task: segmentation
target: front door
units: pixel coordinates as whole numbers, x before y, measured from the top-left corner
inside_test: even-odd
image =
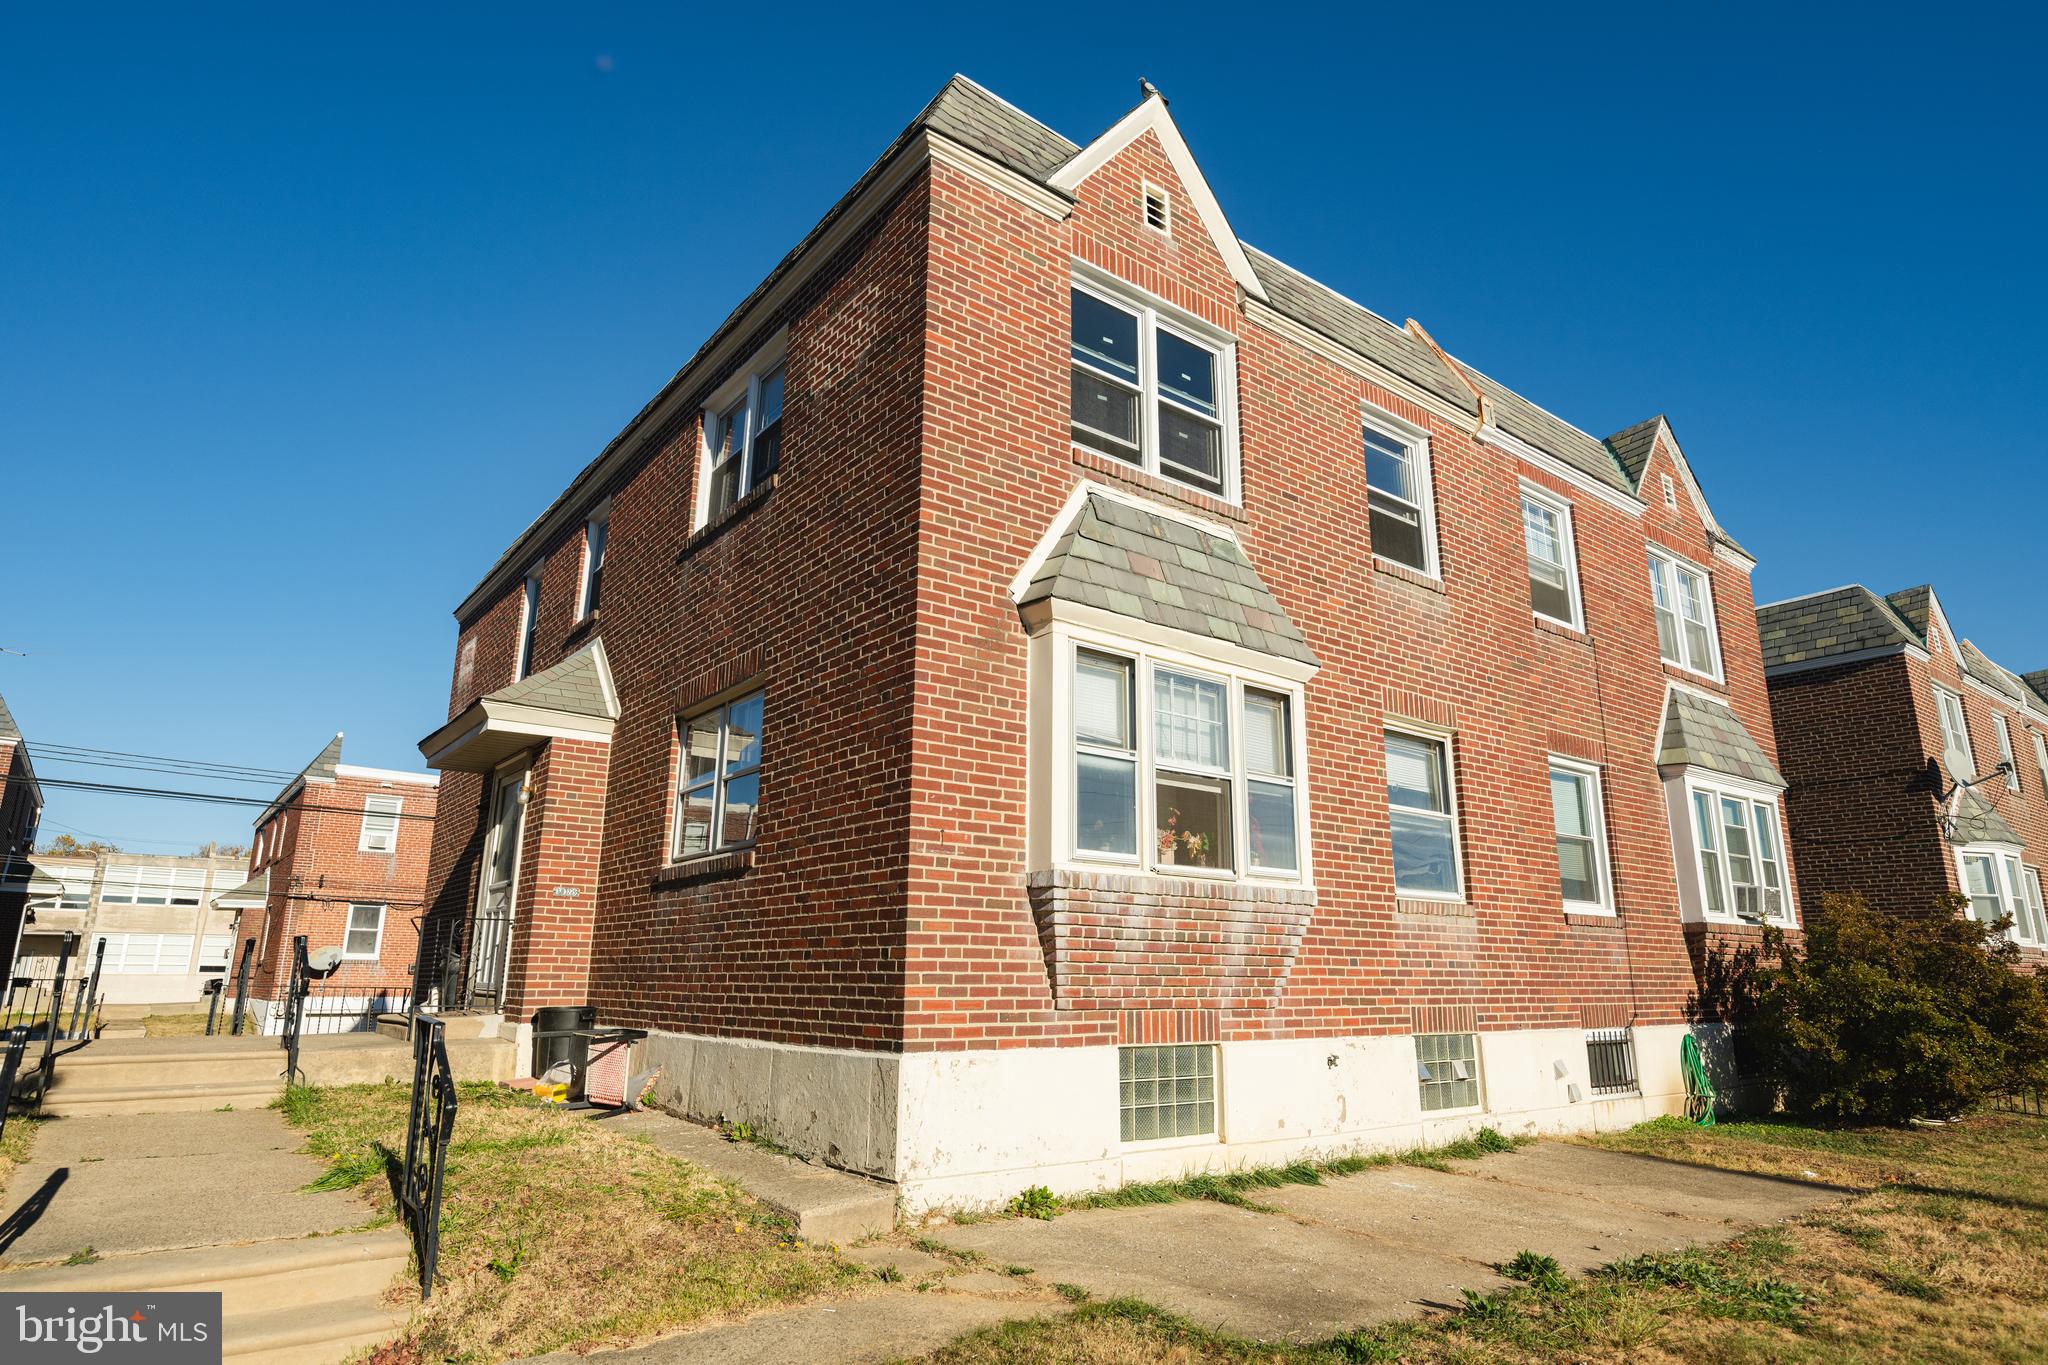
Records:
[[[477,907],[472,928],[470,1007],[501,1010],[516,890],[523,825],[525,768],[519,768],[501,775],[493,790],[490,827],[487,833]]]

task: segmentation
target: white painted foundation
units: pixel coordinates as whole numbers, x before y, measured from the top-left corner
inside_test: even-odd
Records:
[[[1221,1044],[1218,1136],[1131,1145],[1119,1142],[1116,1047],[1011,1049],[898,1054],[806,1047],[659,1032],[649,1035],[645,1065],[663,1067],[654,1095],[663,1107],[706,1121],[745,1122],[798,1152],[899,1185],[904,1213],[1000,1205],[1032,1184],[1070,1195],[1197,1172],[1445,1143],[1489,1125],[1511,1135],[1609,1131],[1684,1109],[1679,1043],[1691,1031],[1717,1074],[1726,1074],[1726,1027],[1674,1025],[1634,1029],[1639,1094],[1592,1098],[1582,1029],[1481,1032],[1481,1107],[1425,1115],[1420,1107],[1413,1038],[1401,1034]]]

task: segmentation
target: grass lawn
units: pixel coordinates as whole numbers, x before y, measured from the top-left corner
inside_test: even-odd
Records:
[[[26,1159],[41,1120],[23,1115],[12,1115],[7,1118],[4,1133],[0,1133],[0,1193],[4,1191],[14,1172]]]
[[[1169,1360],[1185,1365],[1261,1362],[1300,1365],[1363,1361],[1520,1362],[1595,1360],[1730,1362],[2048,1361],[2048,1119],[1988,1113],[1943,1128],[1826,1130],[1788,1122],[1726,1123],[1706,1131],[1670,1118],[1590,1141],[1602,1147],[1729,1169],[1825,1180],[1867,1191],[1846,1203],[1718,1247],[1634,1258],[1582,1280],[1560,1276],[1538,1246],[1503,1270],[1525,1283],[1489,1296],[1470,1295],[1462,1312],[1373,1327],[1306,1348],[1222,1336],[1133,1300],[1084,1301],[1067,1318],[1011,1323],[965,1337],[925,1359],[937,1365],[1106,1365]]]
[[[141,1020],[146,1038],[161,1038],[203,1036],[208,1015],[204,1012],[193,1014],[163,1015],[148,1015]]]
[[[373,1355],[383,1365],[492,1361],[562,1349],[622,1345],[700,1321],[850,1289],[867,1276],[827,1251],[799,1243],[779,1220],[736,1188],[645,1143],[492,1084],[464,1084],[445,1178],[439,1277],[431,1298],[396,1342]],[[410,1087],[389,1085],[294,1089],[277,1102],[289,1122],[307,1132],[307,1150],[330,1161],[330,1171],[310,1188],[357,1188],[385,1220],[396,1216],[389,1173],[402,1157]]]

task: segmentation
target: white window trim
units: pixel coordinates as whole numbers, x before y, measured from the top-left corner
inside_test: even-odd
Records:
[[[744,397],[749,405],[748,448],[740,458],[750,463],[753,457],[752,443],[757,430],[753,419],[758,415],[761,381],[786,362],[787,330],[774,337],[742,365],[726,383],[707,397],[701,407],[699,427],[699,457],[692,527],[699,530],[709,522],[714,454],[711,444],[711,430],[721,415]],[[785,374],[784,391],[785,416],[788,402],[787,378]],[[736,503],[755,490],[749,488],[735,499]]]
[[[2037,763],[2037,769],[2041,780],[2044,797],[2048,797],[2048,739],[2044,739],[2042,733],[2029,727],[2028,732],[2031,738]]]
[[[1939,683],[1933,683],[1937,712],[1937,719],[1942,751],[1940,757],[1945,768],[1952,768],[1948,713],[1946,702],[1953,701],[1955,706],[1955,717],[1961,728],[1959,755],[1967,761],[1969,770],[1963,772],[1951,771],[1947,774],[1952,782],[1977,777],[1976,760],[1970,735],[1966,709],[1960,692],[1946,687]]]
[[[2022,878],[2032,889],[2028,894],[2028,904],[2045,935],[2035,935],[2031,931],[2017,940],[2027,945],[2040,948],[2048,948],[2048,922],[2048,886],[2044,886],[2041,869],[2037,866],[2022,863]]]
[[[396,853],[404,803],[402,798],[379,793],[366,795],[364,800],[363,815],[359,835],[358,852]],[[374,815],[388,815],[392,817],[389,848],[376,848],[370,842],[371,833],[370,819]],[[389,810],[372,809],[376,803],[389,803]]]
[[[2005,913],[2013,921],[2003,936],[2009,941],[2025,946],[2048,946],[2034,939],[2019,912],[2026,894],[2024,884],[2026,851],[2018,845],[1995,842],[1980,842],[1956,847],[1955,856],[1958,889],[1967,898],[1969,893],[1966,865],[1972,858],[1985,858],[1991,863]],[[1958,912],[1965,918],[1973,918],[1971,907],[1966,905]],[[2015,874],[2021,879],[2021,883],[2014,882]]]
[[[674,724],[676,755],[670,782],[667,867],[692,865],[704,859],[754,848],[759,843],[761,800],[756,800],[754,834],[745,840],[723,841],[727,772],[724,758],[729,706],[759,694],[762,698],[762,734],[760,738],[760,755],[753,768],[736,776],[760,775],[765,772],[767,714],[766,685],[758,679],[725,692],[676,716]],[[684,827],[682,801],[687,788],[689,728],[696,720],[715,713],[720,715],[719,756],[711,778],[712,816],[707,835],[708,846],[702,851],[686,853],[681,850]]]
[[[1617,911],[1611,876],[1611,858],[1604,812],[1604,783],[1601,769],[1598,765],[1554,754],[1549,755],[1546,767],[1546,795],[1550,768],[1562,769],[1588,779],[1587,793],[1591,824],[1590,833],[1595,845],[1597,902],[1584,902],[1561,898],[1564,909],[1569,913],[1614,916]]]
[[[577,603],[575,620],[580,623],[590,615],[589,599],[593,565],[591,553],[592,528],[601,524],[605,529],[605,555],[608,560],[610,554],[609,535],[609,522],[612,506],[610,498],[597,505],[585,518],[579,566]]]
[[[1443,745],[1447,813],[1450,819],[1453,866],[1456,888],[1452,893],[1403,889],[1394,881],[1394,893],[1398,899],[1436,902],[1446,904],[1463,904],[1467,901],[1468,887],[1464,879],[1464,868],[1456,738],[1452,731],[1404,719],[1386,719],[1381,726],[1381,753],[1384,766],[1384,738],[1389,733]],[[1385,783],[1383,772],[1382,799],[1388,810],[1389,858],[1390,880],[1394,875],[1392,864],[1391,828],[1392,803],[1384,796]]]
[[[1425,566],[1419,569],[1374,551],[1374,560],[1404,572],[1417,573],[1428,579],[1441,581],[1441,566],[1430,435],[1426,430],[1368,402],[1361,401],[1361,423],[1389,439],[1401,442],[1408,448],[1420,501],[1416,503],[1421,519],[1421,534]],[[1359,456],[1363,467],[1364,456],[1361,448]]]
[[[515,644],[515,654],[512,681],[517,682],[529,675],[537,646],[537,621],[544,561],[536,561],[521,580],[520,591],[520,614]]]
[[[1773,810],[1783,905],[1782,916],[1761,921],[1774,927],[1796,928],[1799,924],[1783,795],[1778,789],[1703,770],[1689,770],[1666,781],[1675,859],[1685,864],[1678,869],[1682,915],[1687,921],[1720,924],[1753,924],[1735,911],[1734,884],[1722,827],[1719,801],[1724,796]],[[1693,794],[1704,793],[1712,800],[1716,822],[1718,864],[1724,910],[1718,913],[1709,910],[1694,821]],[[1761,854],[1752,854],[1758,861],[1761,876]],[[1751,830],[1753,849],[1756,834]]]
[[[1234,505],[1241,501],[1241,484],[1236,337],[1134,285],[1077,260],[1072,263],[1070,286],[1116,307],[1139,314],[1138,342],[1140,427],[1138,437],[1141,463],[1133,464],[1069,439],[1073,447],[1170,483]],[[1154,332],[1160,329],[1217,352],[1218,416],[1221,432],[1222,489],[1215,491],[1169,471],[1160,458],[1157,405],[1160,398]]]
[[[360,902],[351,902],[344,923],[341,948],[343,961],[377,961],[381,956],[382,940],[388,914],[388,906],[382,903]],[[354,953],[349,951],[348,945],[353,932],[355,912],[360,909],[373,909],[377,910],[376,948],[368,953]]]
[[[1099,872],[1107,868],[1155,876],[1247,885],[1313,888],[1305,696],[1301,683],[1193,650],[1068,621],[1054,620],[1032,640],[1028,849],[1032,868]],[[1205,869],[1179,864],[1157,866],[1150,844],[1155,828],[1156,772],[1148,722],[1154,668],[1159,666],[1227,682],[1230,723],[1233,867]],[[1076,848],[1074,667],[1077,653],[1083,650],[1133,660],[1138,835],[1136,856],[1097,853]],[[1242,705],[1247,687],[1288,699],[1298,873],[1257,870],[1249,866],[1249,777],[1244,771]]]
[[[1648,546],[1648,558],[1671,568],[1672,607],[1678,623],[1677,635],[1682,661],[1665,660],[1658,649],[1661,662],[1719,683],[1725,681],[1725,655],[1719,632],[1718,611],[1714,596],[1712,578],[1707,569],[1695,562],[1653,543]],[[1714,666],[1711,671],[1698,667],[1691,657],[1691,651],[1685,635],[1685,620],[1677,573],[1681,569],[1696,575],[1700,583]],[[1652,602],[1654,635],[1655,598]]]
[[[2003,714],[1993,711],[1992,716],[1995,738],[2001,762],[2005,764],[2008,770],[2004,779],[2008,791],[2017,793],[2022,789],[2016,755],[2012,742],[2009,723]]]
[[[1584,632],[1584,612],[1571,503],[1555,493],[1525,480],[1521,482],[1522,500],[1537,502],[1558,517],[1560,548],[1563,558],[1571,609],[1569,618],[1554,617],[1531,606],[1532,615],[1535,619],[1548,621],[1579,631]],[[1524,551],[1527,558],[1526,530],[1524,526]]]

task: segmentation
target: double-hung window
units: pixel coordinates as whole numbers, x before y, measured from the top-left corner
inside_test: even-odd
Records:
[[[779,467],[782,438],[781,427],[786,371],[779,358],[756,366],[721,392],[720,399],[707,409],[704,420],[703,495],[698,526],[716,519],[747,494],[767,483]]]
[[[1994,712],[1992,716],[1995,736],[2000,759],[2006,768],[2005,783],[2009,791],[2018,792],[2021,788],[2019,772],[2013,748],[2007,720],[2003,715]]]
[[[1174,662],[1083,646],[1075,649],[1072,668],[1072,851],[1080,859],[1125,862],[1178,873],[1296,878],[1301,874],[1302,791],[1298,775],[1296,701],[1294,695]]]
[[[1716,631],[1708,578],[1702,570],[1654,549],[1649,554],[1649,567],[1660,655],[1667,662],[1708,677],[1719,677],[1720,669]]]
[[[515,665],[515,682],[530,674],[533,661],[541,586],[541,566],[536,564],[529,572],[524,580],[521,603],[521,615]]]
[[[1966,716],[1960,695],[1937,685],[1934,690],[1940,726],[1943,749],[1943,762],[1952,781],[1967,780],[1976,776],[1974,759],[1969,739]]]
[[[1525,486],[1521,504],[1533,612],[1539,616],[1576,629],[1581,624],[1569,504]]]
[[[1970,917],[1986,924],[1995,924],[2001,917],[2010,916],[2011,922],[2005,934],[2014,943],[2036,947],[2048,947],[2048,907],[2044,907],[2040,870],[2023,864],[2012,854],[1981,847],[1962,850],[1959,855],[1963,889],[1969,903]]]
[[[376,960],[380,955],[386,907],[382,904],[354,903],[350,905],[342,956],[347,960]]]
[[[1362,437],[1368,488],[1369,533],[1374,556],[1429,576],[1437,575],[1435,532],[1429,463],[1429,443],[1426,433],[1371,410],[1363,420]]]
[[[2027,866],[2022,869],[2021,900],[2026,911],[2020,932],[2027,942],[2036,947],[2048,947],[2048,905],[2044,905],[2043,890],[2040,871],[2037,867]]]
[[[2039,731],[2029,729],[2029,733],[2031,738],[2037,765],[2037,770],[2041,779],[2041,791],[2048,797],[2048,742]]]
[[[671,854],[677,860],[752,844],[756,836],[763,744],[764,692],[755,691],[684,721],[682,763]]]
[[[1987,924],[1995,923],[2008,913],[2007,895],[1996,856],[1989,853],[1966,853],[1961,855],[1964,891],[1970,903],[1969,908],[1972,917]]]
[[[1577,912],[1612,913],[1599,769],[1592,766],[1555,757],[1550,759],[1549,776],[1562,898],[1566,909]]]
[[[1384,735],[1392,858],[1396,890],[1400,895],[1454,900],[1462,895],[1448,741],[1442,738],[1389,730]]]
[[[1076,283],[1071,287],[1071,436],[1075,445],[1219,496],[1232,497],[1231,345],[1221,337],[1186,320],[1164,317],[1158,308],[1095,285]]]
[[[395,851],[403,803],[401,798],[372,795],[366,798],[359,840],[359,851],[386,853]]]
[[[1689,795],[1705,912],[1709,915],[1781,923],[1789,922],[1790,912],[1777,800],[1712,788],[1694,787]]]
[[[608,504],[593,513],[585,522],[583,569],[579,595],[578,620],[587,617],[599,610],[608,536],[609,508]]]

